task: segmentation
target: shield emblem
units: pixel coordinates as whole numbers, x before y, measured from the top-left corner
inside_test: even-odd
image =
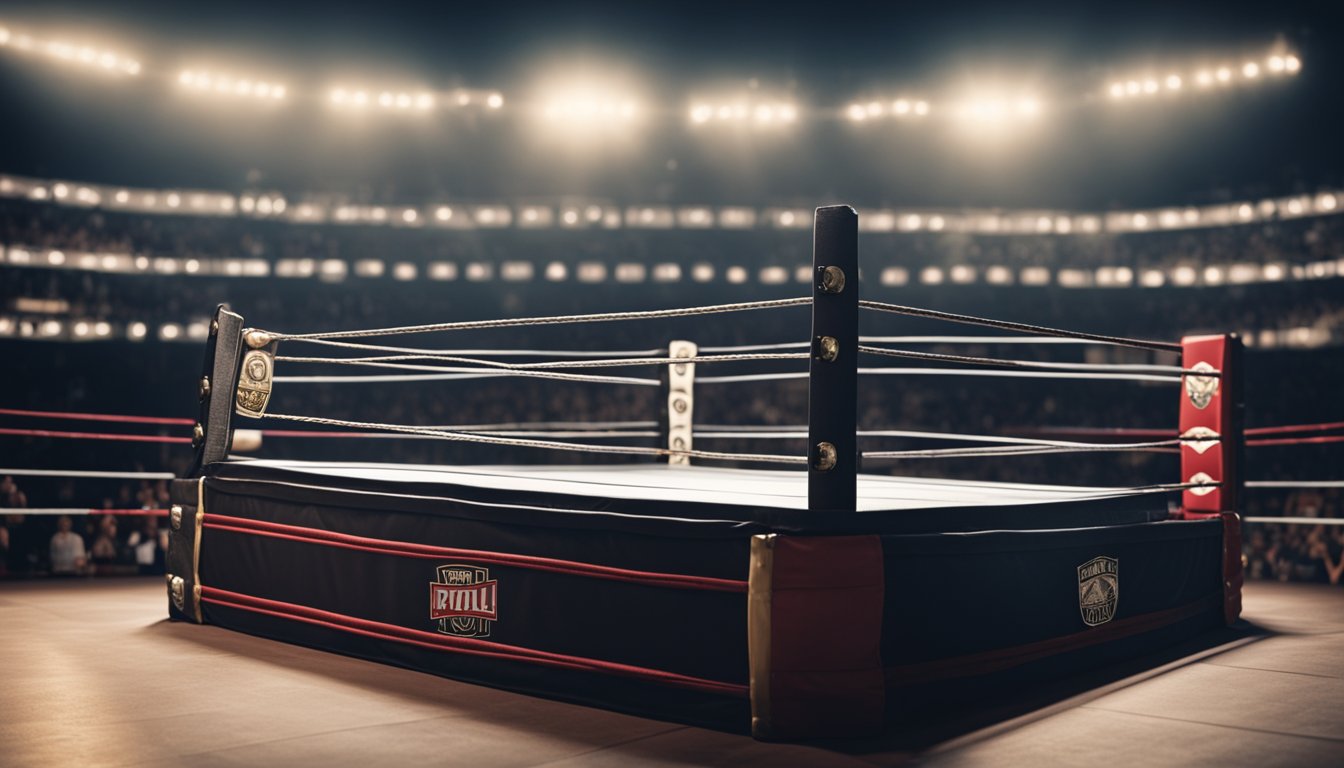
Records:
[[[1110,557],[1099,556],[1077,567],[1079,604],[1082,619],[1087,626],[1096,626],[1109,622],[1114,617],[1118,601],[1118,559]]]
[[[453,564],[440,566],[436,570],[439,580],[431,583],[431,618],[437,619],[439,632],[465,637],[488,637],[497,614],[497,582],[490,580],[488,569],[479,566]],[[449,592],[462,592],[465,588],[468,593],[459,595],[454,599],[450,599]],[[472,587],[479,589],[479,595],[470,594]]]
[[[274,356],[274,342],[269,348],[249,350],[243,358],[235,395],[236,407],[235,411],[240,415],[258,418],[264,415],[272,391]]]
[[[1218,391],[1219,385],[1219,378],[1212,376],[1202,376],[1195,374],[1187,374],[1184,379],[1186,393],[1195,408],[1202,410],[1208,406]],[[1206,362],[1201,361],[1191,366],[1191,370],[1199,372],[1214,372],[1215,368]]]

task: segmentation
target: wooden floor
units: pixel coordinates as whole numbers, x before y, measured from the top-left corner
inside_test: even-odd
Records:
[[[161,580],[0,582],[0,764],[7,766],[102,765],[355,765],[450,764],[492,766],[575,765],[949,765],[1344,765],[1344,588],[1255,583],[1247,587],[1244,627],[1084,680],[1074,680],[947,721],[910,724],[874,740],[800,745],[760,743],[744,737],[527,697],[268,641],[212,627],[167,623],[164,590]]]

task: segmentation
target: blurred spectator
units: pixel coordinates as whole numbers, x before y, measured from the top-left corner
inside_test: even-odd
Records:
[[[90,551],[90,557],[94,563],[100,566],[115,564],[119,560],[122,551],[117,532],[117,524],[116,517],[112,515],[104,515],[99,519],[97,536]]]
[[[28,506],[26,495],[17,486],[14,480],[11,476],[5,476],[0,482],[0,508],[7,508],[11,509],[24,508]]]
[[[74,521],[67,515],[62,515],[57,520],[58,531],[51,537],[49,549],[50,553],[51,573],[58,575],[75,575],[84,571],[86,564],[86,553],[83,539],[72,531]]]
[[[167,545],[168,531],[159,529],[157,517],[145,516],[138,530],[132,532],[127,540],[127,547],[133,552],[135,562],[141,574],[163,574]]]

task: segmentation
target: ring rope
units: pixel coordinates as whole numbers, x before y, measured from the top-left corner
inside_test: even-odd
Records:
[[[518,363],[434,354],[413,354],[344,358],[276,356],[276,362],[357,365],[384,362],[418,360],[436,360],[503,370],[518,371],[552,370],[557,369],[627,367],[642,365],[672,365],[676,364],[792,360],[806,359],[811,356],[807,353],[744,353],[742,354],[704,355],[684,357],[666,357],[626,358]]]
[[[378,430],[426,436],[453,442],[469,442],[496,445],[607,454],[655,456],[659,457],[676,456],[714,460],[760,462],[790,464],[806,464],[809,460],[804,456],[790,456],[734,453],[627,446],[611,446],[490,436],[420,427],[370,422],[360,422],[308,416],[267,413],[266,418],[296,422],[360,429]]]
[[[1286,446],[1291,445],[1323,444],[1344,442],[1344,435],[1329,435],[1325,436],[1307,436],[1266,439],[1253,439],[1245,441],[1246,447]]]
[[[860,368],[858,373],[866,375],[937,375],[999,377],[1037,379],[1112,380],[1162,382],[1180,382],[1180,376],[1134,373],[1085,373],[1008,370],[989,370],[946,368],[917,368],[883,367],[879,368]],[[809,374],[805,372],[783,372],[775,373],[696,377],[696,383],[735,383],[780,380],[807,379]]]
[[[1186,375],[1213,378],[1221,377],[1221,370],[1202,371],[1179,366],[1144,364],[1103,364],[1047,362],[1003,359],[933,353],[860,345],[857,351],[867,354],[910,359],[1030,369],[1077,371],[1126,371]]]
[[[634,358],[663,354],[664,348],[653,350],[435,350],[421,347],[395,347],[388,344],[367,344],[329,339],[305,339],[307,343],[364,350],[415,354],[480,356],[480,358],[543,358],[548,355],[557,358],[609,358],[615,356]],[[1056,336],[860,336],[860,342],[884,344],[890,343],[903,344],[1086,344],[1085,340],[1056,338]],[[732,344],[728,346],[700,347],[700,351],[710,354],[722,354],[726,352],[762,352],[774,350],[803,350],[813,345],[806,342],[785,342],[774,344]]]
[[[859,306],[863,309],[985,327],[1087,341],[1159,351],[1182,352],[1183,346],[1176,343],[1141,340],[1081,332],[1069,331],[1028,324],[990,319],[973,316],[860,299]]]
[[[273,383],[298,384],[398,383],[436,381],[457,381],[483,379],[503,378],[527,375],[514,372],[487,370],[473,373],[358,375],[352,376],[324,375],[274,376]],[[618,383],[642,386],[659,386],[659,381],[651,379],[621,378]],[[611,377],[590,377],[582,379],[557,375],[533,377],[540,378],[587,381],[596,378],[606,379]]]
[[[1039,446],[1069,448],[1109,447],[1116,443],[1101,443],[1018,437],[903,430],[859,430],[855,434],[860,437],[883,437],[908,438],[1030,446]],[[788,430],[739,430],[731,428],[698,430],[693,433],[694,438],[723,439],[804,439],[809,436],[806,426],[799,426]],[[1220,438],[1176,438],[1173,442],[1218,442]]]
[[[651,430],[577,430],[567,431],[545,430],[470,430],[454,429],[449,431],[457,431],[469,434],[506,437],[543,437],[559,439],[587,438],[594,439],[635,438],[658,438],[661,433]],[[330,438],[353,439],[369,438],[428,439],[421,436],[396,433],[358,432],[344,432],[321,430],[261,430],[262,438]]]
[[[1113,427],[1078,427],[1060,426],[1058,427],[1046,427],[1036,428],[1031,430],[1039,434],[1102,436],[1110,435],[1134,437],[1167,438],[1177,436],[1179,431],[1175,428],[1135,428]]]
[[[356,361],[348,364],[379,368],[385,368],[405,370],[428,371],[451,374],[468,374],[489,375],[494,377],[511,376],[592,383],[623,384],[646,386],[661,386],[659,380],[621,376],[568,373],[522,369],[497,368],[493,366],[484,368],[419,365],[406,363],[363,361]],[[293,358],[277,355],[277,361],[334,363],[343,364],[344,360],[324,358]],[[288,381],[292,383],[301,379],[308,383],[313,383],[325,377],[276,377],[273,381]],[[370,377],[344,377],[348,378],[372,378]]]
[[[1035,446],[1029,445],[985,446],[973,448],[959,448],[864,452],[860,455],[866,459],[903,459],[1014,456],[1067,453],[1113,452],[1139,452],[1160,450],[1180,447],[1181,440],[1170,440],[1139,443],[1081,444],[1070,446]]]
[[[166,443],[191,444],[191,438],[159,435],[140,435],[136,434],[81,432],[34,429],[0,428],[0,435],[53,438],[120,441],[125,442]]]
[[[322,339],[302,339],[308,343],[335,347],[441,356],[455,355],[485,357],[563,357],[584,358],[620,356],[627,357],[652,356],[665,353],[666,349],[660,348],[641,350],[566,350],[506,349],[432,349],[373,344]]]
[[[576,323],[587,323],[686,317],[722,313],[781,308],[808,305],[813,301],[811,297],[758,301],[670,309],[501,319],[454,322],[373,329],[293,334],[287,334],[262,331],[275,340],[301,341],[381,336],[437,332]]]
[[[92,516],[103,515],[126,516],[167,517],[170,513],[169,509],[130,509],[74,508],[22,508],[11,510],[3,510],[8,513],[38,516]]]
[[[511,430],[572,430],[645,429],[656,428],[659,422],[652,420],[643,421],[604,421],[592,422],[570,421],[547,421],[513,422],[455,425],[426,425],[430,428],[451,431],[488,431]]]
[[[870,343],[956,344],[1043,344],[1066,345],[1082,345],[1096,343],[1086,339],[1058,337],[1054,336],[997,336],[917,335],[915,336],[861,336],[859,341]]]
[[[193,419],[183,418],[177,418],[121,415],[75,412],[26,410],[22,409],[0,408],[0,415],[55,419],[77,420],[145,424],[184,426],[190,426],[194,424]]]
[[[46,477],[95,478],[171,480],[177,478],[173,473],[163,472],[136,472],[104,471],[72,470],[58,470],[15,468],[0,468],[0,475]]]
[[[1290,517],[1256,516],[1242,518],[1244,522],[1266,524],[1291,524],[1314,525],[1344,526],[1344,518],[1321,518],[1288,516]]]
[[[1284,488],[1288,489],[1311,488],[1344,488],[1344,480],[1302,481],[1290,481],[1248,481],[1243,484],[1248,488]]]
[[[1300,432],[1317,432],[1332,431],[1338,429],[1344,429],[1344,422],[1328,422],[1330,423],[1290,425],[1250,428],[1243,431],[1248,436],[1256,436],[1278,434],[1288,434]]]

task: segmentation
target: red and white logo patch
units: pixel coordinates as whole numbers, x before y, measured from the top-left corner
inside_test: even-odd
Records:
[[[430,619],[438,621],[438,630],[443,633],[466,637],[489,637],[493,622],[498,619],[498,582],[489,578],[488,570],[477,566],[454,564],[437,567],[438,580],[430,583]]]

